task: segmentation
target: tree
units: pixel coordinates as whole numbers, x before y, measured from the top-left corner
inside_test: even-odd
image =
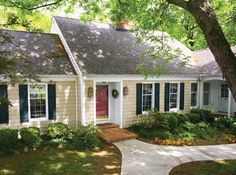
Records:
[[[213,54],[215,58],[216,62],[217,62],[228,85],[228,86],[231,90],[235,100],[236,100],[236,57],[230,47],[230,45],[226,39],[221,27],[213,10],[209,1],[210,0],[191,0],[187,1],[181,0],[166,0],[170,3],[181,7],[193,15],[197,23],[203,32],[209,47]]]
[[[230,39],[226,37],[219,22],[219,14],[217,18],[215,12],[218,10],[213,8],[212,4],[220,4],[220,6],[226,2],[226,0],[153,0],[108,0],[105,1],[101,0],[81,0],[79,1],[84,8],[86,13],[94,18],[98,16],[103,16],[99,19],[104,19],[104,14],[109,16],[113,20],[118,22],[125,19],[133,20],[137,25],[149,30],[165,29],[163,23],[167,20],[173,20],[173,14],[171,19],[170,16],[173,11],[176,15],[180,11],[182,12],[180,13],[184,20],[188,21],[192,25],[184,25],[189,33],[190,45],[193,44],[192,38],[193,36],[193,30],[199,27],[205,37],[206,41],[216,60],[228,85],[231,90],[235,100],[236,100],[236,58],[230,47],[229,43]],[[0,0],[0,5],[8,7],[14,7],[29,11],[45,7],[50,8],[67,4],[68,8],[72,8],[77,2],[77,0],[48,0],[50,1],[42,0],[38,1],[28,0]],[[227,16],[231,22],[233,31],[235,30],[236,18],[236,4],[235,0],[227,0],[227,2],[231,4],[230,8],[233,15]],[[180,8],[184,9],[186,12],[181,11]],[[232,43],[236,43],[235,39]],[[192,22],[194,18],[195,23]]]

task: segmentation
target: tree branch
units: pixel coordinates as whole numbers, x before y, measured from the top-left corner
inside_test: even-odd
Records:
[[[181,0],[168,0],[166,1],[170,4],[176,5],[185,9],[188,10],[188,8],[187,1]]]
[[[51,6],[56,5],[63,1],[64,0],[57,0],[53,2],[39,5],[34,7],[29,7],[25,6],[20,3],[17,3],[13,1],[9,0],[8,3],[9,1],[10,5],[5,4],[1,4],[1,6],[10,7],[20,8],[21,9],[30,11],[42,8]]]

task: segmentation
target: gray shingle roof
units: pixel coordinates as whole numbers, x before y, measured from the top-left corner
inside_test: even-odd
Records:
[[[192,57],[197,63],[201,74],[204,76],[204,75],[211,76],[217,75],[220,76],[222,75],[221,71],[210,49],[206,49],[202,50],[194,51]],[[232,47],[231,47],[233,52],[236,53],[236,46]]]
[[[153,65],[154,63],[151,58],[146,55],[144,60],[140,58],[142,53],[146,52],[149,47],[146,43],[138,44],[137,45],[135,37],[131,34],[127,32],[120,32],[113,29],[107,29],[103,27],[100,27],[94,24],[87,25],[80,23],[77,19],[58,17],[54,17],[62,33],[76,60],[78,65],[83,73],[88,74],[139,74],[136,68],[137,65],[142,63],[145,64],[148,70],[152,70]],[[167,64],[162,64],[162,60],[158,63],[167,71],[166,74],[187,75],[194,75],[198,74],[198,68],[194,65],[189,65],[185,67],[181,67],[175,63]]]
[[[58,35],[54,34],[43,34],[27,32],[19,31],[3,30],[3,33],[6,33],[13,38],[10,40],[12,41],[0,46],[1,51],[5,50],[9,51],[10,55],[9,56],[17,61],[17,68],[12,71],[18,71],[22,72],[26,71],[28,73],[35,73],[39,75],[72,75],[76,74],[72,65],[70,61],[67,53],[64,48]]]

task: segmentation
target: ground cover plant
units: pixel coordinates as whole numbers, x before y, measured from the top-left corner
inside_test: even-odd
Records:
[[[53,123],[48,126],[45,135],[40,136],[40,129],[35,127],[26,127],[19,129],[0,129],[0,175],[22,175],[29,174],[33,175],[48,174],[99,174],[120,174],[121,162],[121,152],[113,145],[104,143],[99,137],[99,133],[93,125],[84,126],[80,125],[76,130],[72,131],[66,124],[60,123]]]
[[[161,113],[154,110],[149,112],[149,114],[143,116],[139,122],[133,125],[128,128],[130,131],[134,132],[139,136],[138,138],[145,141],[158,144],[171,145],[206,145],[226,143],[236,143],[236,128],[235,130],[236,123],[236,119],[229,117],[216,115],[211,112],[207,110],[194,109],[188,114],[166,113]]]
[[[204,161],[192,162],[184,164],[182,164],[176,167],[171,170],[170,175],[217,175],[215,174],[224,175],[235,175],[236,173],[236,160],[226,160],[222,161]]]

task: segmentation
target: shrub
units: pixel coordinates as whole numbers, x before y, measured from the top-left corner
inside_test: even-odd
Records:
[[[236,136],[236,121],[232,124],[231,129],[232,133]]]
[[[18,148],[18,142],[19,144],[18,135],[18,130],[16,129],[0,129],[0,150],[6,152],[4,151],[8,152]]]
[[[70,135],[70,130],[67,124],[65,124],[60,122],[58,123],[49,124],[47,128],[47,135],[52,138],[56,138],[60,139],[60,138],[64,139],[68,139]]]
[[[188,123],[190,122],[187,123],[183,126],[188,132],[194,134],[191,136],[195,136],[197,138],[206,139],[210,138],[213,134],[214,130],[207,124],[203,122],[197,123],[198,124]]]
[[[40,142],[40,129],[36,127],[29,127],[27,128],[25,127],[20,129],[20,134],[21,138],[20,140],[23,145],[23,146],[27,146],[29,148],[34,148],[38,146]]]
[[[234,119],[230,117],[217,117],[219,118],[215,118],[215,124],[214,122],[215,127],[216,127],[220,130],[225,130],[229,129],[227,130],[233,129],[230,127],[233,127],[234,121]]]
[[[97,131],[94,127],[95,126],[91,125],[86,126],[80,125],[77,130],[73,133],[72,141],[72,145],[77,149],[84,150],[88,149],[92,149],[98,146],[99,146],[100,142],[99,137]]]
[[[201,119],[199,114],[195,113],[191,113],[188,115],[189,119],[190,122],[195,124],[201,122]]]
[[[182,125],[188,122],[189,122],[189,116],[185,114],[179,114],[177,118],[179,126],[180,125]]]
[[[200,120],[205,122],[212,123],[214,122],[214,119],[215,117],[210,110],[208,110],[196,108],[197,109],[192,109],[190,113],[192,114],[196,114],[200,115]]]
[[[171,113],[163,113],[162,116],[163,114],[164,118],[166,121],[170,130],[173,130],[171,131],[175,130],[178,125],[178,121],[176,115],[177,114]]]

